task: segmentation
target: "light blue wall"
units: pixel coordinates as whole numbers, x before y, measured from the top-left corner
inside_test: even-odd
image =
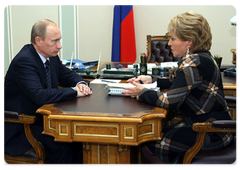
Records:
[[[7,6],[4,11],[4,77],[6,73],[9,65],[10,64],[10,60],[9,47],[9,39],[7,35],[8,35],[8,31],[9,31],[8,27],[7,16],[7,11],[8,13]]]
[[[72,55],[72,53],[73,51],[75,56],[75,39],[76,35],[75,34],[75,30],[76,30],[74,22],[75,18],[75,9],[74,11],[75,6],[73,5],[63,5],[61,6],[60,7],[60,27],[62,35],[62,51],[61,58],[64,59],[70,59]]]

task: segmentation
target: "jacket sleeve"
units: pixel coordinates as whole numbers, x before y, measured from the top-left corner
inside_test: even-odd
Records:
[[[139,94],[137,98],[141,101],[164,108],[169,109],[174,109],[179,108],[186,98],[194,88],[195,88],[201,84],[201,77],[198,76],[198,69],[195,67],[189,67],[182,69],[178,74],[176,78],[173,82],[169,89],[165,92],[156,92],[151,90],[145,89],[142,90]],[[193,77],[198,77],[198,79],[197,80],[192,78]],[[192,74],[196,74],[192,76],[189,75]]]
[[[39,69],[35,62],[31,60],[27,62],[26,63],[26,58],[21,58],[16,62],[14,70],[14,74],[13,79],[14,77],[15,81],[23,93],[27,95],[29,99],[39,106],[50,103],[53,103],[66,100],[71,100],[76,98],[77,94],[75,93],[78,93],[71,88],[71,87],[67,88],[57,89],[58,88],[48,89],[44,88],[44,83],[41,77],[41,74]]]

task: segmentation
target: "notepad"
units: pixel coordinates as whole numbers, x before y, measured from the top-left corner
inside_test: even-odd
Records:
[[[108,88],[109,90],[108,94],[111,95],[123,96],[125,95],[121,93],[124,91],[128,91],[129,90],[125,90],[121,88]]]
[[[109,90],[108,94],[110,95],[114,95],[125,96],[121,93],[124,91],[129,91],[122,88],[131,87],[136,87],[133,84],[129,83],[108,83],[106,87],[104,88]],[[153,82],[155,83],[147,84],[140,84],[143,85],[145,88],[150,89],[155,91],[159,91],[160,89],[160,87],[157,87],[157,82]]]

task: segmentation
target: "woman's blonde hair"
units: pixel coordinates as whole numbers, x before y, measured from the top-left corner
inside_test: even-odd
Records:
[[[179,15],[178,15],[172,19],[170,21],[168,25],[168,32],[173,34],[183,41],[192,41],[192,45],[189,50],[190,53],[194,53],[207,51],[210,50],[212,43],[212,38],[211,29],[207,21],[203,16],[192,11],[190,11]]]

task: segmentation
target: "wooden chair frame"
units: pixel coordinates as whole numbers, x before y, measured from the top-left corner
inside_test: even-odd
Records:
[[[12,164],[41,164],[45,163],[45,153],[43,145],[40,143],[34,135],[30,126],[35,122],[35,116],[31,116],[22,114],[20,115],[18,120],[14,119],[4,119],[4,122],[16,123],[20,123],[24,125],[25,134],[29,142],[35,151],[36,155],[36,161],[35,159],[31,159],[25,158],[18,156],[13,156],[5,155],[4,157],[6,162]],[[6,110],[5,112],[7,112]]]
[[[212,127],[211,123],[207,122],[205,123],[194,123],[193,126],[193,130],[197,132],[199,132],[199,134],[198,138],[196,142],[186,153],[184,157],[183,163],[186,164],[190,164],[195,155],[199,152],[202,147],[204,140],[206,132],[217,132],[217,133],[221,132],[228,133],[226,132],[232,133],[236,133],[236,128],[234,129],[217,129]]]

